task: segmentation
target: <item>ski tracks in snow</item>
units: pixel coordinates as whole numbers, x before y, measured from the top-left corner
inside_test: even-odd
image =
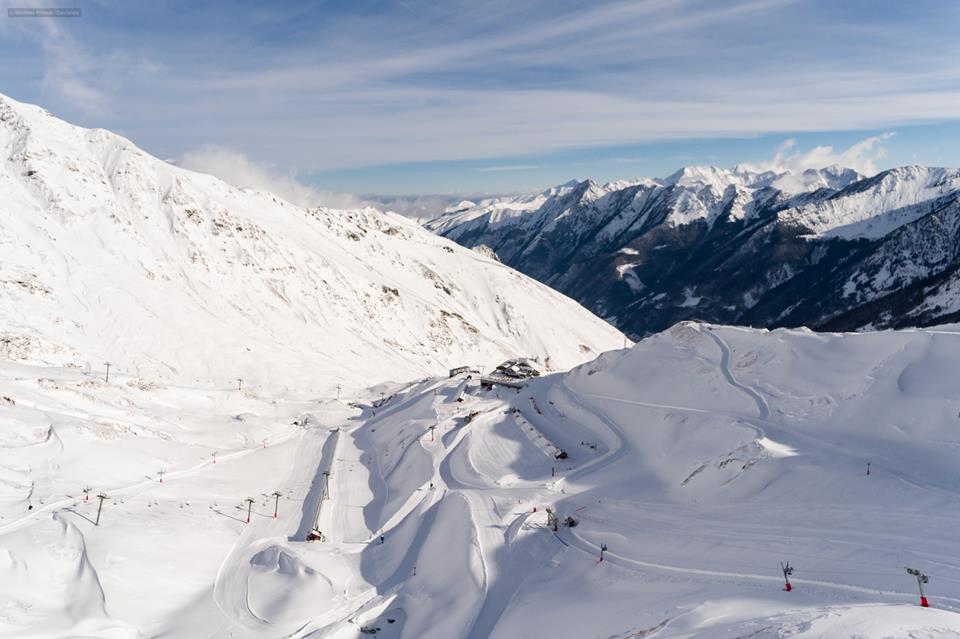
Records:
[[[234,545],[220,565],[213,585],[213,599],[217,606],[228,620],[249,629],[255,629],[270,623],[260,617],[249,607],[249,579],[252,568],[251,560],[260,551],[274,544],[282,546],[287,539],[283,534],[288,520],[278,521],[255,512],[250,523],[246,524]],[[312,428],[306,430],[300,443],[295,460],[280,490],[305,483],[312,477],[302,510],[300,527],[292,534],[294,539],[302,539],[313,526],[322,506],[322,473],[332,467],[341,430],[330,432],[324,428]]]
[[[700,331],[712,339],[721,350],[721,356],[720,369],[727,382],[732,386],[740,390],[749,396],[756,403],[758,411],[758,419],[764,421],[768,420],[770,413],[769,405],[764,397],[754,388],[740,382],[736,378],[733,374],[731,368],[731,349],[724,339],[710,326],[706,326],[704,331]]]
[[[744,582],[780,583],[783,579],[779,576],[690,568],[646,561],[625,556],[606,550],[604,554],[604,561],[638,573],[643,569],[711,578],[728,579]],[[886,591],[867,587],[827,581],[799,578],[792,578],[791,581],[796,585],[810,586],[856,594],[911,600],[916,598],[916,594],[911,592]],[[599,556],[600,547],[588,541],[567,527],[559,536],[563,542],[592,557]],[[960,605],[960,599],[937,595],[938,601],[949,601]]]
[[[237,450],[227,454],[218,456],[215,462],[212,458],[207,459],[196,465],[182,470],[169,472],[164,475],[164,481],[169,482],[180,478],[192,476],[219,463],[241,458],[261,451],[261,446]],[[35,509],[28,514],[18,519],[0,527],[0,535],[18,530],[43,514],[58,511],[77,504],[78,497],[67,497]],[[152,478],[124,486],[104,490],[111,497],[123,496],[127,497],[136,495],[145,490],[158,485]],[[267,448],[285,443],[296,435],[300,429],[296,428],[290,432],[268,444]]]

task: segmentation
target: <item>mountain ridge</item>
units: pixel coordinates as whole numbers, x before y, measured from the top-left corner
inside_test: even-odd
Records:
[[[852,296],[850,283],[870,279],[877,268],[868,258],[871,253],[882,254],[905,288],[952,269],[953,253],[943,248],[934,256],[925,237],[902,230],[933,216],[953,216],[960,192],[960,170],[941,167],[906,166],[889,169],[870,177],[837,165],[801,171],[766,170],[740,165],[731,170],[714,167],[685,167],[665,178],[599,184],[588,180],[549,189],[538,195],[483,202],[465,211],[445,213],[426,224],[427,228],[466,246],[486,245],[506,263],[566,293],[636,337],[666,329],[678,321],[697,318],[724,323],[770,327],[807,325],[851,330],[868,326],[884,327],[935,323],[941,311],[917,305],[893,311],[900,302],[895,290],[864,297]],[[882,306],[879,323],[865,322],[855,308],[867,303]],[[960,309],[951,292],[948,299],[944,318]],[[893,242],[899,246],[899,260],[889,253]]]
[[[534,356],[555,367],[567,367],[624,342],[621,334],[566,298],[500,264],[436,236],[400,216],[374,210],[301,209],[272,194],[232,187],[216,178],[174,166],[149,156],[126,139],[101,129],[82,129],[57,119],[43,109],[0,96],[0,190],[6,203],[0,210],[0,307],[6,320],[0,346],[2,356],[62,365],[101,366],[105,360],[134,374],[194,380],[244,378],[251,384],[268,376],[289,376],[291,385],[329,385],[390,377],[407,379],[464,363],[492,365],[509,356]],[[547,308],[560,322],[540,316]]]

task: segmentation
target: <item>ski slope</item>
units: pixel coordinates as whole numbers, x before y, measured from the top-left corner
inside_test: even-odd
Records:
[[[525,389],[484,388],[463,376],[379,387],[343,400],[152,385],[119,374],[107,383],[81,370],[2,363],[0,405],[5,425],[0,453],[0,637],[201,637],[392,638],[653,637],[960,637],[960,479],[955,472],[960,443],[960,389],[951,373],[960,354],[960,328],[856,334],[817,334],[802,330],[763,331],[685,323],[625,350],[610,352],[571,371],[536,378]],[[905,565],[927,573],[930,608],[918,607],[917,584]],[[84,501],[83,487],[106,493],[100,526],[94,526],[96,499]],[[579,524],[549,529],[546,508]],[[792,592],[783,591],[782,560],[795,566]],[[315,522],[328,539],[322,543],[303,541]],[[323,471],[330,471],[329,499],[323,499]],[[280,492],[278,519],[273,518],[274,491]],[[253,498],[251,522],[246,524],[247,496]]]

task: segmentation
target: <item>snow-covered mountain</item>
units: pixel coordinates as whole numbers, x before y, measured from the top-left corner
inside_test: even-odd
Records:
[[[300,401],[279,387],[257,395],[150,383],[123,374],[104,380],[81,370],[0,362],[0,637],[387,639],[572,639],[887,638],[954,639],[960,635],[960,478],[957,474],[960,327],[837,335],[783,329],[772,332],[686,323],[571,370],[533,379],[523,389],[485,389],[462,374],[383,388],[386,396]],[[926,573],[929,608],[920,608],[916,581],[903,567]],[[781,561],[795,567],[786,593]],[[315,523],[326,541],[305,541]],[[99,492],[106,497],[97,527]],[[553,532],[548,507],[561,522]]]
[[[633,335],[648,334],[689,318],[773,327],[784,325],[847,329],[931,324],[954,319],[960,311],[956,228],[960,214],[960,170],[909,166],[866,177],[838,166],[798,173],[755,170],[742,165],[731,170],[708,167],[687,167],[664,179],[649,179],[600,185],[591,181],[568,183],[536,195],[480,202],[464,209],[447,212],[427,224],[431,230],[467,246],[485,246],[504,262],[558,289]]]
[[[38,108],[0,97],[0,358],[102,369],[107,360],[119,371],[155,380],[206,381],[222,386],[242,377],[249,386],[282,379],[292,388],[317,388],[423,376],[463,364],[495,364],[509,356],[537,357],[549,368],[569,367],[623,343],[622,335],[572,301],[509,268],[430,233],[407,219],[373,210],[303,210],[268,193],[240,190],[213,177],[184,170],[149,156],[128,141],[107,131],[77,128]]]
[[[159,162],[111,133],[73,128],[37,108],[0,100],[0,637],[394,639],[838,637],[944,639],[960,637],[959,482],[956,469],[960,327],[836,335],[682,323],[618,352],[623,336],[571,300],[487,257],[378,211],[301,210],[266,193],[253,193]],[[506,221],[568,202],[549,222],[559,234],[565,217],[589,219],[583,199],[610,204],[624,191],[672,201],[656,224],[661,242],[682,240],[684,229],[740,228],[746,243],[759,241],[763,229],[793,229],[796,245],[872,248],[849,295],[881,295],[897,286],[894,270],[923,270],[956,245],[954,216],[911,209],[909,196],[875,219],[892,228],[880,247],[831,235],[869,230],[835,198],[879,199],[889,184],[834,168],[800,176],[690,169],[668,179],[603,187],[578,183],[499,206]],[[515,354],[539,357],[546,369],[582,365],[504,387],[445,372],[450,364],[482,364]],[[952,190],[951,174],[917,171],[913,192],[935,199]],[[904,565],[927,574],[930,608],[918,607],[917,582]],[[630,259],[662,250],[643,237],[620,254]],[[783,590],[782,561],[793,564],[792,591]]]

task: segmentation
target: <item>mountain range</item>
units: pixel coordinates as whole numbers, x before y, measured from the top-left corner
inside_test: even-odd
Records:
[[[794,315],[905,287],[896,278],[937,271],[920,297],[947,307],[956,229],[956,172],[908,167],[869,178],[839,167],[801,173],[689,168],[669,178],[603,186],[578,181],[536,196],[461,205],[431,225],[466,243],[473,225],[477,250],[469,250],[404,218],[374,210],[303,209],[269,193],[241,189],[153,158],[116,134],[70,126],[40,108],[0,99],[0,637],[390,639],[841,637],[943,639],[960,637],[960,580],[956,466],[960,327],[833,334],[681,322],[628,348],[622,333],[569,298],[509,267],[512,260],[558,288],[575,286],[613,321],[667,322],[671,314],[736,312],[718,300],[739,298],[743,315],[792,303]],[[546,375],[486,381],[451,366],[493,364],[517,355],[537,358]],[[863,323],[879,322],[865,301]]]
[[[903,166],[868,177],[840,165],[802,171],[764,170],[744,165],[733,168],[687,167],[664,179],[645,179],[599,184],[590,180],[570,182],[538,194],[486,200],[453,207],[426,224],[427,228],[461,244],[494,253],[503,262],[571,296],[633,337],[645,336],[690,318],[760,327],[801,326],[829,330],[926,326],[960,318],[960,276],[957,271],[960,221],[960,169]]]

